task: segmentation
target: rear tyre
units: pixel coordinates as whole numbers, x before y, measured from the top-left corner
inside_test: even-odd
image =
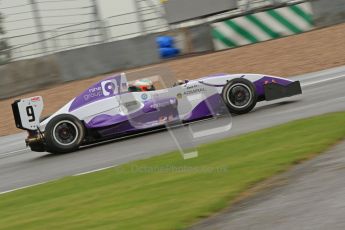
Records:
[[[51,119],[48,123],[45,129],[45,136],[46,148],[48,152],[55,153],[66,153],[74,151],[78,149],[84,138],[85,133],[85,129],[81,121],[75,117],[71,115],[67,114],[61,114]]]
[[[255,106],[257,102],[257,96],[256,92],[255,87],[252,82],[246,79],[242,78],[237,78],[228,82],[224,87],[222,93],[222,97],[230,112],[234,114],[244,114],[250,112]]]

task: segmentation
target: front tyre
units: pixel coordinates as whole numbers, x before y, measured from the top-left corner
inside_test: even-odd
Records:
[[[256,92],[255,87],[252,82],[246,79],[242,78],[237,78],[228,82],[224,87],[222,93],[222,97],[230,112],[231,113],[238,114],[242,114],[250,112],[255,106],[257,102],[257,96]]]
[[[84,126],[80,120],[73,116],[68,114],[61,114],[51,119],[48,123],[45,129],[45,136],[46,148],[48,152],[55,153],[65,153],[74,151],[78,149],[84,138],[85,130]]]

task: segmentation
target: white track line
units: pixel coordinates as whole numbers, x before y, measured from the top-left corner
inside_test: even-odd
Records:
[[[118,166],[119,165],[114,165],[110,166],[101,168],[88,171],[72,175],[75,176],[79,176],[91,173],[105,170],[111,168]]]
[[[302,107],[294,108],[291,109],[278,112],[267,115],[266,116],[266,117],[273,116],[280,116],[278,115],[294,112],[296,112],[300,110],[305,110],[307,108],[319,107],[320,106],[326,104],[326,105],[338,102],[341,102],[345,101],[345,96],[341,97],[335,98],[320,102],[316,103],[315,103],[308,105]]]
[[[5,194],[16,191],[32,187],[44,184],[49,182],[56,181],[54,180],[50,180],[48,181],[42,182],[34,184],[21,187],[5,191],[1,192],[0,191],[0,195]],[[84,172],[72,175],[75,176],[79,176],[87,174],[104,170],[118,166],[119,165],[114,165],[110,166],[97,169]],[[55,179],[57,180],[61,179],[60,177],[59,179]]]
[[[342,78],[344,78],[345,76],[345,75],[341,75],[341,76],[334,77],[320,80],[319,81],[315,81],[310,83],[306,83],[302,84],[302,87],[313,85],[319,84],[325,82],[335,80]]]
[[[22,152],[28,150],[28,148],[24,148],[26,149],[21,149],[13,151],[0,154],[0,158],[1,158],[11,155],[16,155],[16,153]]]
[[[49,182],[51,181],[45,181],[47,182],[43,182],[30,185],[17,188],[1,192],[0,191],[0,195],[1,195],[12,192],[20,190],[27,188],[33,187],[39,185],[44,184]]]

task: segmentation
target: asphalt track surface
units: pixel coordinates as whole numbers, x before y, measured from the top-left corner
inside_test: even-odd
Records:
[[[193,226],[190,230],[266,230],[289,230],[293,229],[304,230],[345,230],[345,166],[345,142],[343,142],[326,153],[295,167],[287,172],[275,177],[271,182],[269,189],[255,194],[254,197],[245,200],[212,217],[208,218]]]
[[[26,148],[24,143],[25,133],[8,136],[0,138],[0,194],[25,187],[61,178],[65,176],[77,175],[121,164],[135,160],[147,158],[151,156],[158,155],[178,148],[170,133],[165,131],[148,134],[110,142],[110,143],[89,147],[73,153],[61,155],[53,155],[46,153],[42,153],[32,152]],[[272,102],[260,102],[251,113],[239,116],[232,117],[232,128],[228,131],[204,137],[194,139],[192,143],[196,145],[201,143],[205,143],[226,137],[237,135],[287,122],[293,120],[336,111],[345,111],[345,66],[314,73],[298,76],[293,79],[300,80],[302,85],[303,95]],[[193,130],[202,127],[205,129],[213,128],[218,124],[223,124],[229,120],[222,119],[205,121],[191,126]],[[173,132],[178,132],[184,128],[178,128]]]

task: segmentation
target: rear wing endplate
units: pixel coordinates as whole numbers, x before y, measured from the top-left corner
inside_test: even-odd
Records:
[[[40,116],[42,112],[43,108],[43,100],[41,96],[36,96],[34,97],[16,100],[12,105],[12,109],[16,126],[17,128],[27,130],[36,130],[39,128],[40,120]]]

